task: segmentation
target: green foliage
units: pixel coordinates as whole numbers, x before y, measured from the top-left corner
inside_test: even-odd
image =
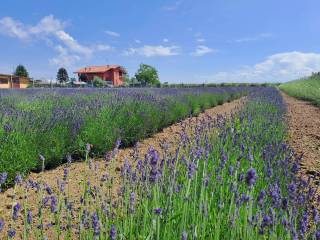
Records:
[[[97,76],[95,76],[92,83],[94,87],[102,87],[106,86],[106,82],[99,77]]]
[[[14,73],[14,75],[22,77],[29,77],[29,74],[25,67],[22,65],[18,65],[16,68],[16,69]]]
[[[280,85],[279,88],[283,91],[289,95],[297,98],[303,100],[309,101],[318,106],[320,106],[320,75],[318,74],[313,74],[311,77],[294,81],[288,82]]]
[[[149,65],[145,64],[140,64],[140,66],[136,74],[135,73],[135,77],[139,83],[140,82],[143,85],[155,85],[160,84],[160,80],[159,79],[157,70],[153,67]]]
[[[60,68],[57,73],[57,78],[56,76],[57,82],[62,83],[66,83],[69,79],[69,77],[66,69],[64,68]]]

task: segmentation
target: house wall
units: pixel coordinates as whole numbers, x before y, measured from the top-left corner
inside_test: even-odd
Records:
[[[114,86],[119,86],[123,85],[123,78],[122,73],[120,69],[113,69],[112,73],[113,77]]]
[[[1,89],[6,88],[27,88],[30,82],[30,79],[28,78],[14,76],[6,75],[0,75],[0,87]]]
[[[9,82],[8,84],[1,84],[0,82],[0,89],[3,89],[10,88]]]
[[[20,88],[26,88],[30,85],[31,81],[27,78],[20,78]]]

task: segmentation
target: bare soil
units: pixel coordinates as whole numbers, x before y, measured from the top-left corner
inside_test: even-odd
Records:
[[[320,186],[320,108],[315,106],[308,102],[299,100],[282,93],[282,95],[287,105],[288,112],[287,113],[287,118],[289,134],[289,144],[293,147],[297,154],[302,154],[301,173],[308,177],[310,176],[314,180],[314,184]]]
[[[120,170],[126,160],[130,164],[135,165],[134,148],[125,148],[117,151],[111,162],[104,159],[98,159],[92,160],[91,168],[86,162],[73,162],[69,168],[69,172],[66,187],[69,199],[75,199],[78,201],[83,191],[84,181],[90,181],[92,185],[99,183],[102,176],[107,174],[109,179],[113,177],[113,187],[112,192],[116,194],[120,178]],[[227,117],[231,114],[238,111],[246,100],[246,97],[209,109],[202,113],[197,117],[188,118],[167,128],[151,137],[138,143],[139,155],[144,157],[151,145],[161,154],[163,148],[163,144],[167,144],[167,154],[174,156],[177,144],[180,140],[180,132],[184,129],[191,129],[202,121],[211,118],[215,118],[219,115],[223,115]],[[0,217],[4,218],[7,223],[10,222],[12,212],[11,211],[13,205],[18,202],[22,203],[22,199],[25,197],[23,188],[17,189],[10,188],[5,192],[0,194]],[[57,180],[62,179],[66,165],[63,165],[58,168],[40,173],[32,173],[27,177],[42,184],[47,184],[55,187],[53,192],[57,192]],[[37,212],[37,204],[39,200],[39,195],[32,191],[28,194],[28,207],[35,215]],[[18,232],[22,230],[22,226],[18,224],[15,228]],[[8,230],[8,223],[5,229]],[[22,224],[22,219],[19,220]]]

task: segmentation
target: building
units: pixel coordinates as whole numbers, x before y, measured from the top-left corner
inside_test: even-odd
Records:
[[[21,77],[13,75],[4,74],[0,74],[0,88],[4,89],[5,88],[27,88],[30,83],[31,83],[31,79],[26,77]]]
[[[104,66],[89,66],[78,70],[74,73],[78,74],[79,80],[87,82],[91,82],[95,77],[98,77],[105,81],[109,84],[113,86],[119,86],[123,85],[124,81],[124,77],[126,73],[126,70],[122,67],[118,65],[106,65]]]

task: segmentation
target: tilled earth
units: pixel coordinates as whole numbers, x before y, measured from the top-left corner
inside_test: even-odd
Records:
[[[287,118],[289,134],[289,144],[293,147],[297,154],[302,154],[302,173],[308,177],[310,176],[314,181],[316,185],[320,186],[320,108],[313,105],[307,102],[299,100],[282,93],[282,95],[287,105],[288,112],[287,113]]]

